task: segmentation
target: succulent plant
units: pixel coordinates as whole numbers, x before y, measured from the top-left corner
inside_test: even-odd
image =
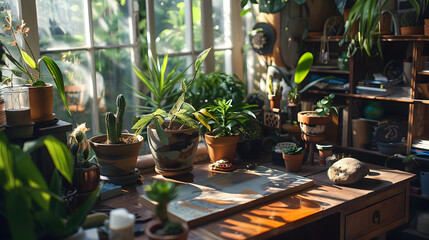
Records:
[[[336,107],[332,106],[333,102],[333,98],[336,96],[332,93],[330,94],[317,102],[317,107],[315,110],[316,114],[319,116],[326,116],[330,113],[331,109],[333,111],[335,115],[338,115],[338,111]]]
[[[107,136],[107,144],[114,144],[119,143],[120,138],[121,138],[123,127],[123,118],[125,110],[126,103],[125,98],[121,93],[117,97],[116,101],[117,109],[116,114],[114,114],[110,112],[106,113],[105,120]]]
[[[85,168],[90,167],[89,158],[89,143],[87,140],[86,133],[89,129],[86,127],[86,123],[82,123],[76,127],[70,135],[69,143],[68,143],[72,156],[75,168],[80,167]]]
[[[283,150],[284,153],[290,155],[296,155],[301,153],[302,151],[302,147],[292,146],[290,147],[289,147]]]

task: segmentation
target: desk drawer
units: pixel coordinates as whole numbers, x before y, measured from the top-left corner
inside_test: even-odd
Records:
[[[405,193],[402,193],[395,196],[363,209],[357,212],[350,214],[346,216],[345,228],[346,239],[355,239],[363,236],[382,227],[386,226],[405,216]]]

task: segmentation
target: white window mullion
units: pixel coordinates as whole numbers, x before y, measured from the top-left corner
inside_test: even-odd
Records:
[[[196,58],[195,57],[194,41],[193,24],[192,4],[193,0],[184,0],[185,6],[185,26],[186,30],[185,33],[185,41],[186,47],[190,49],[191,54],[191,58],[186,58],[187,64],[185,65],[188,65],[192,63],[192,59]],[[193,64],[192,67],[191,71],[193,72],[195,71],[195,67]]]
[[[212,50],[207,57],[203,64],[204,64],[204,71],[205,73],[209,73],[214,72],[215,68],[214,49],[213,24],[212,14],[213,10],[212,4],[212,0],[202,0],[201,3],[201,14],[202,42],[202,49],[206,49],[212,46]]]
[[[156,46],[155,25],[155,19],[154,4],[154,0],[146,0],[146,11],[147,31],[148,31],[147,36],[148,48],[149,60],[149,64],[152,65],[151,57],[152,58],[156,56],[157,56]]]
[[[87,46],[89,47],[89,51],[87,52],[88,58],[89,67],[91,71],[91,81],[93,88],[92,115],[92,119],[93,133],[95,134],[100,132],[99,120],[98,113],[97,88],[97,84],[95,66],[95,56],[94,39],[93,32],[92,9],[92,4],[91,0],[86,0],[85,10],[84,8],[86,18],[85,20],[86,22],[85,27],[86,25]]]
[[[242,18],[239,13],[240,13],[241,9],[240,1],[228,0],[229,2],[228,6],[230,6],[230,13],[229,18],[232,24],[228,24],[231,33],[230,37],[231,41],[231,51],[228,51],[230,55],[227,59],[227,53],[225,53],[225,62],[227,67],[230,66],[232,67],[232,72],[236,74],[239,79],[245,82],[243,54],[244,37],[243,26],[243,22]]]

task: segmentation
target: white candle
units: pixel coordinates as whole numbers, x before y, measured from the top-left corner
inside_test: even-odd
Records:
[[[135,218],[134,214],[129,213],[126,209],[122,208],[117,209],[113,210],[110,213],[109,224],[109,239],[112,240],[123,240],[134,239],[134,226]]]

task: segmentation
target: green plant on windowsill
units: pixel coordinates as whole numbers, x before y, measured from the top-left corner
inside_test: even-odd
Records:
[[[201,65],[209,53],[211,48],[205,50],[199,55],[195,61],[195,71],[192,79],[186,84],[184,80],[181,83],[181,93],[177,98],[174,104],[168,113],[163,109],[159,108],[151,113],[142,115],[132,128],[136,131],[137,134],[141,133],[146,126],[150,123],[153,122],[159,138],[162,143],[167,145],[169,141],[164,129],[169,130],[182,130],[185,126],[191,128],[198,128],[198,122],[210,128],[205,117],[211,117],[209,113],[204,109],[198,111],[190,104],[185,102],[185,97],[188,90],[194,81]],[[162,66],[166,66],[168,62],[164,62]],[[162,77],[159,82],[163,82]],[[168,117],[168,121],[164,120]],[[172,124],[175,122],[180,124]]]
[[[329,94],[328,96],[324,96],[324,98],[318,101],[317,104],[315,111],[318,116],[327,116],[331,111],[336,115],[338,115],[338,111],[336,107],[332,105],[333,103],[333,98],[336,96],[333,94]]]
[[[157,229],[153,228],[157,232],[151,232],[152,234],[161,235],[159,236],[177,235],[182,233],[187,230],[184,229],[180,223],[170,221],[167,214],[167,209],[169,202],[176,198],[178,196],[178,192],[176,187],[174,183],[169,181],[160,181],[154,180],[151,185],[145,185],[144,189],[149,199],[158,203],[156,204],[155,212],[157,217],[161,222],[161,228]],[[153,225],[150,223],[146,231],[151,231]],[[153,224],[157,224],[154,221]]]
[[[301,154],[303,149],[302,147],[292,146],[283,150],[283,153],[290,155],[294,155]]]
[[[85,219],[86,214],[90,211],[96,200],[99,190],[94,191],[87,200],[74,213],[69,213],[65,202],[62,198],[62,180],[59,173],[70,183],[72,181],[73,169],[72,157],[67,147],[52,136],[47,136],[25,143],[23,148],[10,143],[4,133],[0,132],[0,177],[0,226],[0,230],[2,237],[14,239],[55,239],[67,237],[77,231]],[[57,169],[54,173],[49,186],[31,158],[31,153],[43,145],[45,145]]]
[[[49,56],[44,56],[35,61],[35,57],[26,38],[30,30],[23,21],[14,28],[13,25],[11,10],[7,10],[7,16],[5,17],[7,24],[3,25],[3,29],[6,34],[9,32],[14,40],[9,44],[16,47],[18,51],[20,60],[25,64],[21,64],[12,54],[8,48],[4,46],[6,51],[5,54],[7,58],[17,69],[13,69],[10,65],[6,64],[6,67],[10,70],[11,74],[10,76],[3,76],[2,84],[7,84],[11,83],[13,78],[25,79],[25,83],[27,83],[34,87],[41,87],[46,86],[45,82],[41,80],[42,76],[41,66],[41,62],[43,62],[47,68],[59,92],[65,106],[69,114],[71,115],[66,99],[64,86],[64,82],[61,70],[55,62]],[[20,36],[29,50],[30,55],[19,46],[18,36]],[[23,78],[23,73],[26,78]],[[32,73],[36,71],[36,74]]]
[[[246,103],[240,103],[232,104],[232,100],[220,99],[215,101],[215,104],[205,108],[205,111],[209,113],[211,117],[208,122],[210,128],[205,125],[205,130],[212,131],[215,137],[233,136],[238,135],[242,135],[245,130],[250,123],[250,121],[256,121],[256,117],[250,109],[257,106],[255,105],[250,105]]]

